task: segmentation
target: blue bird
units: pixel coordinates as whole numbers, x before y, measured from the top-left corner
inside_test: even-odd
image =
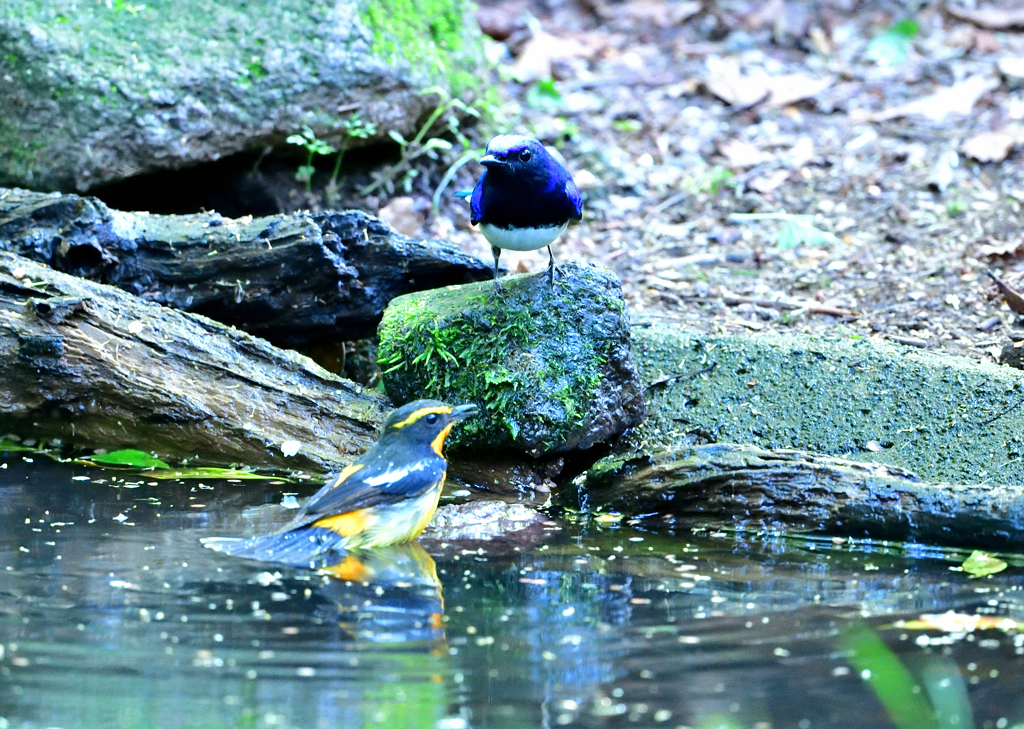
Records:
[[[548,271],[549,282],[553,285],[555,270],[554,258],[550,246],[566,229],[570,221],[579,221],[582,217],[582,203],[580,191],[568,171],[545,148],[538,140],[520,135],[499,135],[488,143],[485,155],[479,161],[486,169],[471,194],[471,223],[480,225],[480,230],[491,246],[495,264],[494,281],[496,291],[500,290],[498,264],[502,249],[526,251],[547,247],[550,257]]]

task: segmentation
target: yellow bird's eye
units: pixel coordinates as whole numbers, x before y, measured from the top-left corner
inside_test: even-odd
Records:
[[[439,416],[435,413],[432,413],[425,416],[425,419],[428,424],[435,424],[438,420]]]

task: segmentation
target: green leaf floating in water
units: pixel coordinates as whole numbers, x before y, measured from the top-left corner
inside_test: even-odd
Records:
[[[962,564],[962,569],[974,577],[983,577],[998,573],[1006,569],[1008,565],[1006,562],[985,552],[975,550]]]
[[[148,475],[156,479],[166,480],[177,479],[224,479],[247,480],[270,480],[289,481],[289,479],[278,476],[268,476],[242,470],[210,467],[199,467],[201,468],[183,469],[172,468],[155,470]]]
[[[8,451],[9,452],[30,452],[39,451],[38,447],[27,446],[4,439],[0,439],[0,452]]]
[[[122,466],[145,469],[170,469],[168,464],[146,452],[134,449],[124,449],[101,454],[96,454],[82,459],[96,464]]]
[[[873,629],[866,625],[856,625],[840,636],[839,640],[848,655],[847,660],[872,690],[885,709],[893,726],[897,729],[939,729],[939,723],[930,704],[922,693],[917,681],[900,659]]]

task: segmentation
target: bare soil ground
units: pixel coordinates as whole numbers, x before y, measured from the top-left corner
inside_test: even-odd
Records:
[[[719,332],[788,330],[844,337],[878,337],[908,345],[998,361],[1004,346],[1024,336],[1015,314],[988,274],[993,273],[1014,289],[1024,274],[1024,12],[1013,2],[974,9],[849,0],[698,3],[679,0],[510,0],[484,4],[477,16],[489,36],[512,131],[534,135],[561,150],[586,196],[585,219],[556,245],[556,259],[602,260],[618,272],[635,315],[668,318],[689,329]],[[446,166],[443,161],[411,182],[408,193],[345,201],[378,211],[402,232],[450,238],[487,260],[490,254],[462,202],[446,194],[439,216],[430,214],[430,196]],[[547,253],[505,254],[502,260],[516,270],[539,271],[547,264]],[[471,186],[480,169],[473,163],[461,168],[451,189]],[[749,213],[783,215],[782,219],[736,219]]]

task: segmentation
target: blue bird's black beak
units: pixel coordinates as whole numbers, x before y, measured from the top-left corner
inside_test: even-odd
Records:
[[[505,165],[505,161],[498,158],[490,154],[487,154],[479,160],[479,163],[487,167],[497,167]]]

